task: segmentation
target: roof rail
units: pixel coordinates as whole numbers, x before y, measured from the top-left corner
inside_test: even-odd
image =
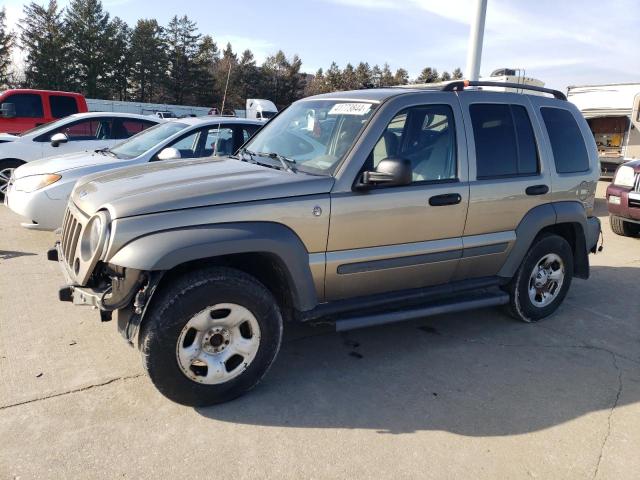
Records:
[[[484,86],[497,87],[501,87],[536,91],[546,93],[552,95],[557,99],[563,100],[567,100],[565,94],[557,90],[531,85],[506,82],[482,81],[477,81],[463,80],[461,81],[454,81],[443,86],[442,91],[461,91],[468,87]]]

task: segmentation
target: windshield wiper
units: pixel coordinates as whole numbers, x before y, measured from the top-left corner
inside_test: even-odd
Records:
[[[231,158],[236,158],[242,161],[247,161],[251,163],[257,163],[255,160],[256,153],[249,150],[245,148],[241,148],[243,149],[238,150],[237,155],[232,155]],[[248,159],[244,156],[248,156]]]
[[[103,147],[105,148],[97,149],[96,148],[95,153],[101,153],[99,154],[109,155],[114,157],[118,157],[117,156],[115,153],[111,152],[109,148],[107,147]]]
[[[274,152],[266,154],[271,158],[279,160],[283,167],[285,171],[297,172],[294,166],[296,163],[296,161],[287,157]]]

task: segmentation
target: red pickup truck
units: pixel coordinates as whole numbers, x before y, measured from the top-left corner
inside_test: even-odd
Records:
[[[24,132],[37,126],[69,115],[88,111],[87,103],[83,95],[75,93],[56,91],[25,89],[14,89],[0,92],[0,132],[16,134]]]

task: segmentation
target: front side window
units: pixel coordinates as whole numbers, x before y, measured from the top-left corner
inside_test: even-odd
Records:
[[[138,157],[164,141],[188,127],[188,125],[178,122],[172,121],[165,123],[156,125],[130,138],[110,149],[118,158],[127,159]]]
[[[571,173],[584,172],[589,170],[589,158],[583,138],[577,123],[571,112],[565,109],[549,107],[542,107],[541,113],[550,141],[557,173]]]
[[[44,115],[42,101],[40,95],[34,94],[14,94],[5,99],[5,103],[12,103],[15,105],[16,117],[29,118],[42,118]]]
[[[447,105],[428,105],[408,108],[397,114],[391,121],[383,134],[372,151],[368,168],[375,169],[381,160],[392,157],[406,159],[411,162],[414,182],[452,180],[457,178],[457,164],[455,140],[455,129],[452,109]]]
[[[198,157],[198,147],[200,135],[201,130],[196,130],[190,134],[178,140],[171,144],[167,145],[167,147],[171,147],[179,150],[180,154],[180,158],[194,158]]]
[[[52,116],[55,118],[62,118],[73,114],[78,113],[78,109],[75,97],[56,95],[49,96],[49,100]]]
[[[376,108],[374,103],[333,100],[303,100],[293,104],[263,127],[246,145],[247,150],[259,155],[278,154],[295,161],[297,170],[330,175],[349,150]]]
[[[520,105],[497,104],[472,104],[469,108],[474,136],[476,156],[477,178],[482,179],[523,176],[534,175],[538,173],[538,153],[532,126],[526,109]]]

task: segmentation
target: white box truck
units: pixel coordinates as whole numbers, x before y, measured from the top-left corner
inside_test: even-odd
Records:
[[[612,176],[619,165],[627,161],[640,158],[640,83],[570,86],[567,94],[568,100],[576,105],[587,121],[594,136],[598,149],[603,176]]]

